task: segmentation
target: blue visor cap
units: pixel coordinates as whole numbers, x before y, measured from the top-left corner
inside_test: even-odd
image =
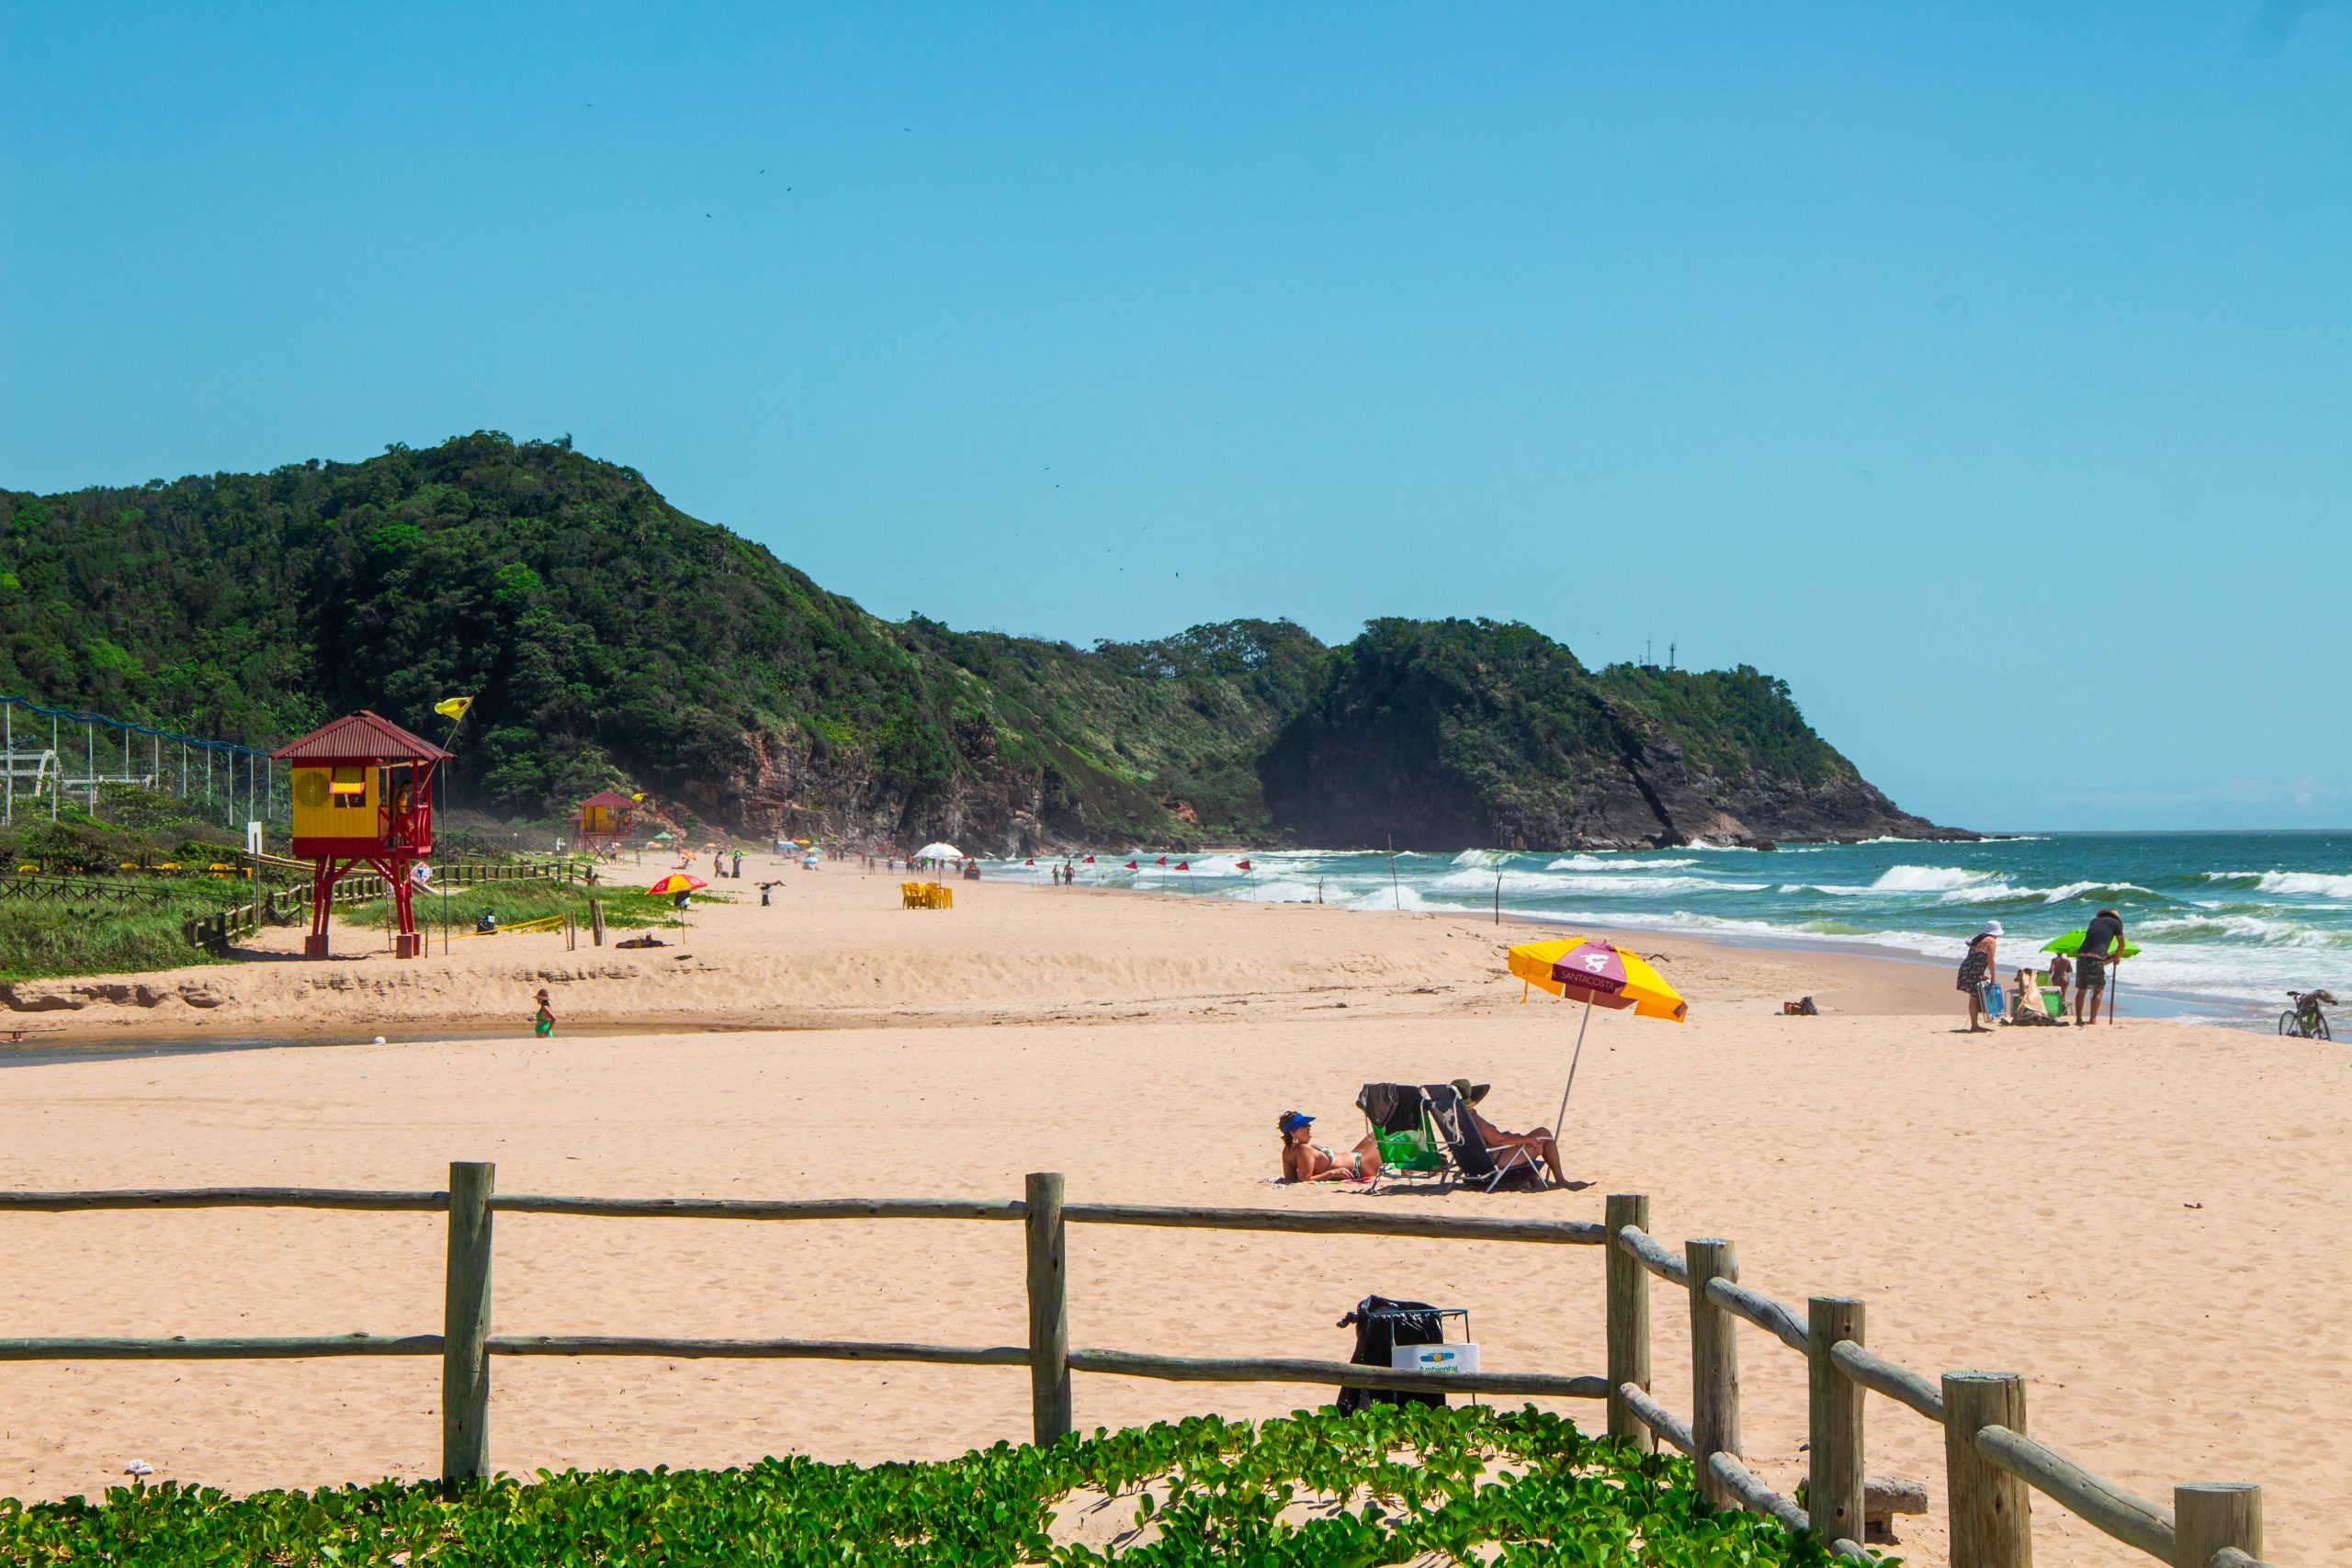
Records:
[[[1279,1120],[1279,1128],[1284,1134],[1300,1127],[1311,1124],[1313,1117],[1295,1111],[1286,1111]]]

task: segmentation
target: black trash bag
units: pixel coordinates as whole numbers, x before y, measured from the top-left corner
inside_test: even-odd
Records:
[[[1394,1346],[1442,1343],[1442,1322],[1430,1303],[1391,1300],[1374,1295],[1366,1297],[1339,1321],[1339,1326],[1356,1326],[1356,1343],[1351,1364],[1391,1368]],[[1446,1402],[1442,1393],[1375,1390],[1342,1386],[1336,1405],[1343,1413],[1355,1413],[1374,1403],[1443,1405]]]

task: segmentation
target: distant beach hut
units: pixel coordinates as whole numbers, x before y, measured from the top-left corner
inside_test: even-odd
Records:
[[[413,869],[432,853],[434,782],[438,766],[453,760],[453,754],[368,710],[344,716],[274,751],[271,758],[292,765],[293,855],[313,862],[312,927],[304,949],[306,958],[326,958],[334,885],[356,865],[367,864],[385,878],[396,917],[394,954],[404,959],[420,955],[423,942],[414,924]]]
[[[607,789],[588,797],[579,805],[574,825],[574,835],[581,849],[593,855],[616,848],[632,829],[636,802],[630,797]]]

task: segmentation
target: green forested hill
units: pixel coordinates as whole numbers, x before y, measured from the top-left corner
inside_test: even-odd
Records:
[[[1587,671],[1566,649],[1523,626],[1378,621],[1350,647],[1329,650],[1289,622],[1240,622],[1092,649],[875,618],[744,539],[671,508],[639,473],[549,444],[485,433],[353,464],[321,463],[49,496],[0,491],[0,690],[258,745],[363,705],[435,736],[434,701],[475,694],[457,769],[467,795],[522,817],[550,817],[600,784],[622,782],[750,832],[797,828],[889,840],[958,832],[999,848],[1061,841],[1189,841],[1283,833],[1331,843],[1403,837],[1538,842],[1778,833],[1793,800],[1828,833],[1900,830],[1905,821],[1805,725],[1781,685],[1754,672]]]

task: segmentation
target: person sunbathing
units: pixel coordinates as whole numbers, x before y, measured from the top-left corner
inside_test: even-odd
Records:
[[[1465,1078],[1453,1081],[1465,1111],[1499,1166],[1512,1151],[1521,1151],[1544,1163],[1555,1185],[1566,1186],[1556,1137],[1550,1129],[1539,1126],[1528,1134],[1509,1133],[1484,1118],[1476,1106],[1476,1100],[1484,1097],[1485,1090],[1469,1083]]]
[[[1380,1174],[1382,1168],[1376,1139],[1368,1133],[1344,1158],[1334,1156],[1330,1149],[1311,1143],[1313,1117],[1294,1111],[1285,1112],[1277,1120],[1283,1141],[1282,1164],[1283,1180],[1297,1182],[1344,1180],[1371,1181]]]

